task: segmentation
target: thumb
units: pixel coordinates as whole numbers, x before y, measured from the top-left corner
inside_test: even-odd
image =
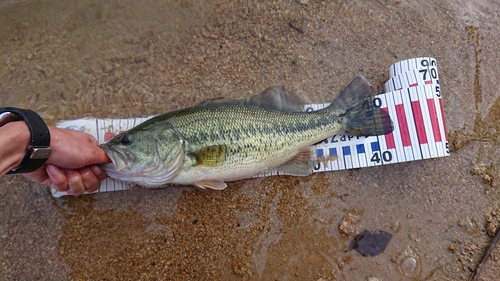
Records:
[[[105,163],[112,162],[110,158],[108,156],[104,151],[104,150],[99,147],[95,150],[97,150],[95,157],[95,164]]]

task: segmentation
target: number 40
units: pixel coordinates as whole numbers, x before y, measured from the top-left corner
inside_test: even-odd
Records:
[[[380,152],[375,152],[371,158],[370,161],[379,164],[381,160],[383,160],[383,162],[388,162],[392,161],[392,153],[389,151],[384,151],[382,154],[382,159],[380,157]]]

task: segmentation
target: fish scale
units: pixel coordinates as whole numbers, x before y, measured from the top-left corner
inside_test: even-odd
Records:
[[[274,159],[278,154],[282,157],[294,151],[297,153],[299,149],[314,143],[319,138],[326,137],[339,130],[340,126],[339,118],[326,114],[322,111],[307,113],[295,113],[268,110],[257,108],[245,108],[238,106],[227,108],[211,110],[207,109],[191,112],[192,116],[187,115],[173,116],[164,119],[172,123],[185,138],[192,150],[197,150],[203,147],[224,144],[235,152],[227,155],[225,165],[219,168],[223,169],[229,167],[234,168],[257,162],[272,166],[275,161],[268,162],[267,158]],[[184,167],[189,170],[189,163]],[[203,133],[199,133],[202,126]],[[208,121],[201,121],[211,119]]]

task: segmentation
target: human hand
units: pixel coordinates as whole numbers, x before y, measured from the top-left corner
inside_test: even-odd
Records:
[[[26,177],[38,183],[46,185],[59,191],[65,191],[72,195],[78,196],[86,192],[94,192],[99,186],[99,181],[107,177],[106,173],[95,165],[107,162],[111,162],[109,158],[99,146],[96,140],[90,135],[83,132],[70,130],[49,126],[49,130],[51,137],[50,147],[52,148],[52,152],[45,164],[34,172],[23,174]]]

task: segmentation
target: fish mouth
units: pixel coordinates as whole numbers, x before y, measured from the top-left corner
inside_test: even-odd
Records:
[[[97,165],[102,169],[106,171],[119,171],[124,170],[129,168],[127,163],[129,162],[128,158],[122,153],[116,150],[111,148],[106,144],[101,144],[100,147],[106,154],[108,157],[112,162],[110,162]]]

